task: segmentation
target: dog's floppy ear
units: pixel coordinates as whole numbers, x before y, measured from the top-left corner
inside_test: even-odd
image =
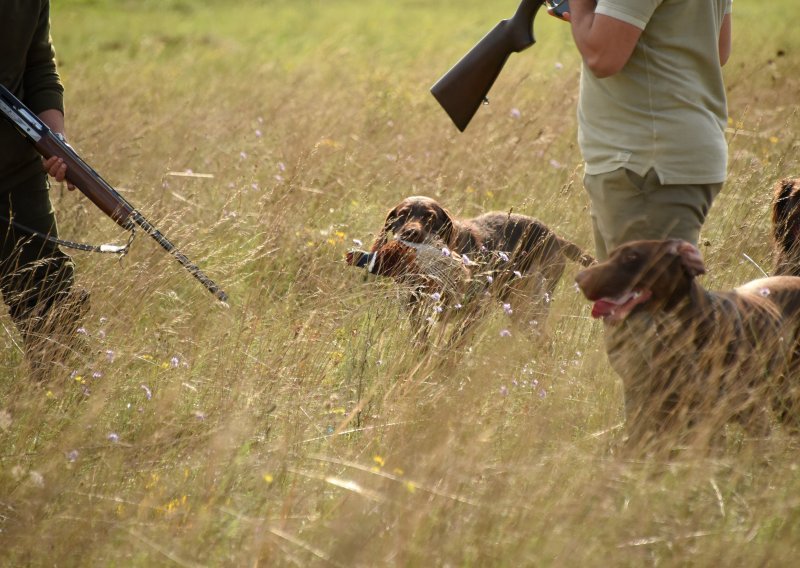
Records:
[[[386,215],[383,225],[371,247],[369,252],[375,252],[383,246],[387,241],[388,237],[387,235],[389,227],[397,215],[399,206],[395,206]]]
[[[800,191],[800,178],[788,178],[780,181],[775,186],[772,210],[772,228],[774,241],[786,250],[797,246],[797,240],[800,235],[800,225],[797,215],[793,215],[793,209],[797,207],[797,195]]]
[[[773,192],[774,196],[772,215],[772,221],[775,226],[784,222],[788,216],[790,203],[790,198],[795,188],[795,180],[789,179],[783,179],[777,183]]]
[[[706,269],[700,251],[693,245],[686,241],[675,239],[669,241],[668,252],[674,254],[680,258],[681,264],[687,274],[692,278],[706,273]]]
[[[440,238],[452,248],[455,246],[454,239],[456,235],[454,229],[453,218],[449,211],[443,207],[437,205],[436,209],[437,221],[439,225],[437,232]]]

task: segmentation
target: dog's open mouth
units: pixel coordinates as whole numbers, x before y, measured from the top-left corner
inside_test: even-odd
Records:
[[[650,290],[641,291],[636,290],[615,298],[611,298],[607,297],[597,300],[593,305],[591,314],[593,318],[602,318],[605,322],[613,324],[623,321],[637,305],[644,303],[651,297],[652,293]]]

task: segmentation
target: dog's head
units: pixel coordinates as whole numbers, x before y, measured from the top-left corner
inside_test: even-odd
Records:
[[[593,302],[592,316],[613,324],[623,321],[636,307],[653,312],[662,309],[668,309],[689,292],[692,278],[706,272],[701,255],[697,248],[685,241],[672,239],[669,240],[635,241],[622,245],[614,250],[606,261],[583,270],[576,275],[576,283],[587,299]]]
[[[783,251],[788,253],[797,249],[800,235],[800,178],[780,180],[776,185],[773,194],[772,214],[773,236],[775,243]]]
[[[451,243],[453,231],[453,221],[448,211],[432,198],[421,196],[412,196],[404,199],[388,213],[382,229],[371,249],[376,250],[385,244],[391,234],[396,238],[413,243],[422,243],[437,240],[446,243]]]

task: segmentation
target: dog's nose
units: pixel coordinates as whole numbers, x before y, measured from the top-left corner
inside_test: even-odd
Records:
[[[423,242],[424,238],[424,232],[421,226],[414,224],[416,225],[406,225],[398,232],[398,236],[403,240],[415,243],[419,243]]]
[[[575,282],[578,288],[582,292],[586,295],[586,284],[588,283],[589,273],[589,269],[585,269],[578,272],[575,277]]]

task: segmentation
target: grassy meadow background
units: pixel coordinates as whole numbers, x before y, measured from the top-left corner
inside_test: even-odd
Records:
[[[777,433],[758,456],[732,448],[715,457],[658,462],[620,459],[622,386],[605,361],[601,327],[571,284],[577,266],[570,265],[554,299],[544,341],[533,341],[510,325],[500,306],[484,319],[469,344],[453,352],[414,349],[398,286],[345,267],[343,254],[359,240],[367,247],[390,207],[407,194],[428,194],[464,217],[495,209],[531,214],[589,250],[593,247],[574,121],[580,63],[565,24],[541,15],[535,25],[537,46],[510,59],[489,99],[465,133],[460,135],[428,92],[430,85],[518,2],[367,0],[228,2],[208,0],[56,0],[52,7],[52,30],[67,91],[68,135],[86,159],[231,295],[224,308],[148,237],[139,235],[124,260],[75,252],[80,284],[92,291],[92,309],[84,324],[87,349],[71,357],[60,376],[43,385],[29,381],[15,330],[6,315],[0,322],[0,566],[636,566],[645,565],[790,566],[800,553],[800,440]],[[735,1],[734,53],[725,70],[730,100],[730,180],[711,213],[701,238],[709,272],[702,280],[709,288],[730,288],[770,270],[769,213],[772,185],[781,177],[800,174],[800,49],[795,0]],[[125,236],[83,197],[55,186],[62,236],[93,242],[124,241]]]

